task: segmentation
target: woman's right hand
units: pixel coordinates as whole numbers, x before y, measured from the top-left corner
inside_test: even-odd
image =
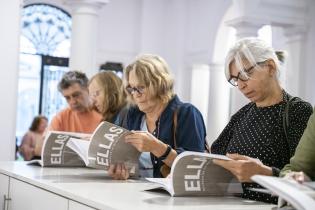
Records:
[[[113,179],[118,180],[125,180],[129,178],[129,173],[128,169],[125,165],[124,163],[116,163],[118,164],[114,164],[110,165],[108,172],[108,173]]]

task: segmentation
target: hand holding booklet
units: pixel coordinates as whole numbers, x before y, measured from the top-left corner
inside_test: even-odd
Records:
[[[164,189],[172,196],[201,196],[214,195],[219,196],[226,195],[230,195],[242,193],[241,185],[234,177],[229,171],[219,166],[214,164],[212,160],[214,159],[231,160],[228,157],[221,155],[197,152],[191,152],[187,151],[178,155],[174,161],[171,170],[170,175],[166,178],[146,178],[151,182],[157,183],[159,187]]]
[[[130,133],[130,131],[118,126],[105,121],[99,124],[90,138],[88,134],[87,134],[52,131],[47,134],[44,141],[42,149],[42,159],[39,163],[43,166],[84,166],[107,170],[111,164],[120,163],[124,163],[130,170],[131,175],[138,170],[138,160],[140,153],[136,148],[124,141],[124,136]]]
[[[279,196],[278,203],[278,209],[287,209],[308,210],[315,210],[315,182],[309,182],[299,183],[292,179],[275,177],[259,175],[255,175],[251,177],[252,180],[266,188],[273,194]],[[293,207],[289,207],[286,205],[287,203]]]

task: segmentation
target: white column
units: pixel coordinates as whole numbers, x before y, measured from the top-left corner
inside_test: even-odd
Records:
[[[235,21],[230,21],[229,20],[228,25],[231,26],[236,29],[236,36],[237,40],[246,37],[257,37],[258,35],[258,31],[262,26],[262,24],[253,23],[246,21],[241,20],[237,20]]]
[[[0,142],[1,145],[0,150],[0,161],[14,160],[15,155],[15,136],[16,118],[17,96],[18,74],[19,52],[20,25],[21,17],[21,7],[22,1],[18,0],[11,0],[9,1],[2,1],[0,8],[0,26],[3,30],[0,34],[0,44],[1,48],[0,53],[1,79],[0,94],[2,98],[0,105],[1,114],[0,123],[0,131],[1,135]]]
[[[101,7],[105,5],[109,0],[66,0],[65,3],[69,5],[72,9],[71,16],[72,14],[72,26],[71,43],[70,66],[70,70],[80,70],[86,73],[89,77],[96,73],[98,69],[96,65],[96,55],[98,35],[98,13]]]
[[[288,57],[286,61],[286,66],[284,74],[285,74],[286,90],[291,94],[297,96],[304,97],[305,92],[304,87],[304,81],[307,81],[307,78],[305,78],[305,67],[302,61],[305,57],[305,42],[304,44],[305,36],[305,27],[290,27],[288,28],[284,28],[284,34],[286,38],[286,49],[288,53]]]
[[[208,103],[207,126],[207,138],[210,144],[216,139],[223,129],[227,123],[229,118],[229,108],[230,88],[225,78],[224,71],[224,64],[213,63],[209,65],[210,73],[210,79],[209,96]]]
[[[227,25],[231,26],[236,29],[236,32],[237,40],[246,37],[257,37],[258,35],[258,30],[264,25],[261,21],[255,20],[248,20],[245,18],[237,18],[226,22]],[[231,101],[230,114],[233,114],[250,101],[236,88],[233,88],[231,91]]]
[[[194,64],[192,69],[191,80],[191,95],[190,102],[196,106],[200,111],[201,112],[205,122],[205,126],[207,126],[207,122],[208,114],[207,116],[208,110],[208,101],[210,86],[209,88],[210,80],[210,75],[209,66],[204,64]]]

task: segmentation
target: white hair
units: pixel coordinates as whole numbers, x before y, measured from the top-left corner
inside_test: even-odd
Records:
[[[238,40],[235,44],[229,51],[226,57],[225,62],[225,75],[228,80],[230,77],[230,64],[234,61],[239,69],[242,71],[244,70],[243,62],[241,61],[246,60],[250,63],[249,64],[253,66],[260,62],[263,62],[267,60],[273,60],[275,63],[276,69],[279,73],[280,64],[277,56],[274,49],[264,41],[260,39],[253,37],[249,37]],[[246,72],[242,72],[245,73],[246,75]]]

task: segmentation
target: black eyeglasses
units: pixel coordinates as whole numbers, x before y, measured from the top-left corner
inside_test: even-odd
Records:
[[[135,92],[136,92],[141,95],[142,94],[143,94],[145,90],[145,86],[134,87],[128,86],[126,88],[127,92],[131,95]]]
[[[263,62],[258,62],[252,66],[247,69],[243,69],[245,70],[239,72],[237,76],[231,75],[228,81],[231,85],[236,86],[238,86],[238,80],[240,80],[244,82],[249,80],[250,78],[249,76],[251,75],[253,71],[252,71],[257,65],[261,65],[265,63],[265,61]]]

